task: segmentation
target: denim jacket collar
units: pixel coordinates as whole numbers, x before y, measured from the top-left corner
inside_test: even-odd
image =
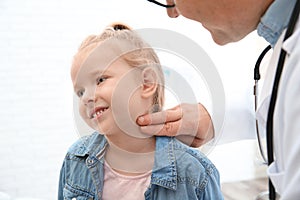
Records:
[[[159,186],[174,190],[178,189],[177,188],[177,172],[175,162],[176,164],[174,149],[175,145],[174,144],[174,140],[171,139],[173,138],[167,137],[156,137],[156,144],[155,161],[152,173],[151,183],[155,185],[159,185]]]
[[[76,146],[72,146],[70,151],[76,156],[82,157],[87,155],[91,156],[95,156],[99,153],[105,148],[107,142],[104,136],[98,133],[99,132],[95,132],[91,135],[82,137],[81,139],[80,137],[81,142],[76,144]]]
[[[296,2],[296,0],[275,0],[268,9],[262,18],[257,28],[258,35],[264,37],[266,41],[268,41],[271,45],[273,48],[276,43],[282,32],[287,26],[288,25],[291,14]]]
[[[152,171],[151,184],[160,186],[169,189],[176,190],[177,186],[177,172],[175,163],[174,142],[171,137],[156,137],[156,148],[154,165]],[[97,164],[100,161],[102,164],[104,161],[103,156],[107,145],[107,141],[104,136],[96,132],[91,135],[82,138],[82,140],[78,146],[74,147],[72,153],[73,154],[80,157],[87,156],[86,163],[87,167],[90,168]]]

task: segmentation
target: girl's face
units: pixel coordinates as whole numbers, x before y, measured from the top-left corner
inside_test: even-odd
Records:
[[[135,122],[138,116],[145,113],[145,106],[142,101],[141,92],[142,84],[141,71],[138,67],[134,68],[129,65],[121,58],[119,58],[109,65],[103,62],[102,56],[89,56],[81,66],[73,66],[71,71],[74,90],[79,99],[79,112],[84,121],[92,128],[106,135],[109,135],[120,131],[128,133],[132,133],[138,128]],[[125,126],[127,130],[123,130]]]

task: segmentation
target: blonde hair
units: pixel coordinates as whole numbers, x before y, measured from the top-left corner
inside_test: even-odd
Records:
[[[148,44],[137,34],[128,26],[124,24],[120,23],[115,23],[106,27],[102,33],[98,35],[91,35],[86,38],[81,44],[74,58],[72,66],[81,65],[85,59],[85,55],[89,53],[93,50],[100,44],[105,41],[112,38],[118,41],[122,41],[129,42],[134,48],[134,50],[121,56],[123,60],[133,67],[140,67],[155,66],[155,70],[158,77],[158,85],[156,90],[153,96],[153,107],[152,112],[161,111],[164,104],[164,77],[161,65],[158,57],[152,47]]]

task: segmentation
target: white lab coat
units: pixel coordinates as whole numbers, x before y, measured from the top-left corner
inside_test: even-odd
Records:
[[[266,118],[273,81],[279,55],[281,48],[287,51],[287,55],[279,87],[277,101],[274,114],[274,146],[275,160],[268,169],[268,173],[277,191],[280,195],[282,200],[293,200],[300,199],[300,22],[298,21],[295,30],[292,36],[282,43],[284,32],[275,46],[271,60],[266,74],[267,76],[261,92],[262,96],[262,100],[257,111],[257,116],[260,122],[265,127]]]

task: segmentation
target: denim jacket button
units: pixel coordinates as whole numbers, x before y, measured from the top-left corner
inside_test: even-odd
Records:
[[[87,162],[89,163],[87,164],[93,164],[94,161],[91,159],[90,158]]]
[[[76,198],[72,198],[72,200],[76,200]]]

